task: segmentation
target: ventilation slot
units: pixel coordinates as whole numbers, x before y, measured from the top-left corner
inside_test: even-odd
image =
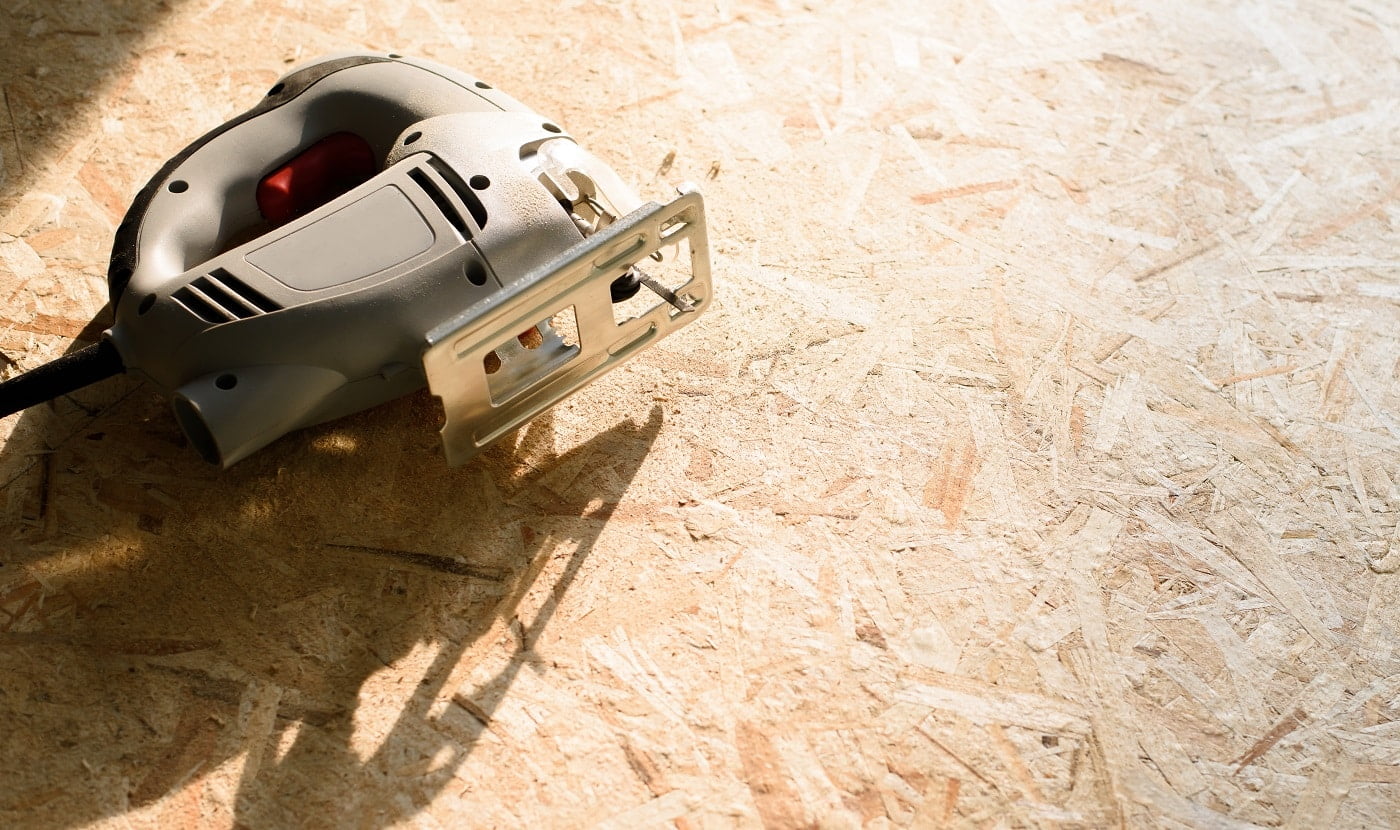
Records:
[[[204,321],[217,324],[239,319],[245,319],[278,310],[281,306],[223,269],[216,269],[208,275],[198,277],[174,293],[174,298],[186,308]]]
[[[194,291],[190,285],[180,289],[174,293],[174,299],[196,316],[207,322],[216,324],[230,321],[232,318],[223,312],[202,295]]]
[[[459,213],[431,177],[422,168],[415,168],[409,171],[409,176],[431,199],[442,213],[463,238],[470,239],[471,234]]]
[[[488,218],[487,210],[474,190],[461,180],[455,171],[440,160],[435,157],[430,160],[431,167],[442,176],[467,207],[478,228],[485,228]]]

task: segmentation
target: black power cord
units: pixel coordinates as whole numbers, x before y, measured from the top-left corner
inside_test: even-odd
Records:
[[[38,404],[72,392],[125,371],[118,350],[106,340],[66,355],[32,370],[0,383],[0,417],[4,417]]]

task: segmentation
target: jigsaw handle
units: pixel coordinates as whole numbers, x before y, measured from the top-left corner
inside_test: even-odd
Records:
[[[430,63],[387,55],[356,54],[329,58],[295,69],[277,82],[259,104],[193,142],[161,168],[139,193],[116,232],[108,273],[111,300],[114,310],[134,282],[143,295],[188,269],[289,219],[288,203],[306,202],[305,194],[286,196],[270,208],[267,194],[270,175],[315,145],[335,144],[337,137],[354,136],[360,149],[322,149],[314,164],[349,165],[356,170],[331,170],[317,188],[353,185],[378,172],[394,149],[413,140],[414,125],[439,115],[473,112],[528,111],[522,104],[464,73]]]

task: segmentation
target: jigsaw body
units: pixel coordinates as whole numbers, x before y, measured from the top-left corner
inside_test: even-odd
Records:
[[[496,438],[695,316],[709,301],[708,253],[700,195],[688,190],[666,205],[642,203],[615,173],[550,121],[482,81],[443,66],[389,55],[347,55],[305,65],[281,79],[258,106],[201,138],[165,165],[141,191],[118,230],[108,273],[115,322],[105,336],[123,366],[169,393],[181,428],[207,460],[228,466],[290,431],[379,404],[430,384],[447,412],[443,435],[449,462],[460,463]],[[639,262],[673,255],[683,240],[690,250],[691,277],[673,293],[635,269]],[[610,305],[641,285],[654,289],[662,303],[635,319],[616,323]],[[561,333],[550,323],[566,311],[574,333]]]

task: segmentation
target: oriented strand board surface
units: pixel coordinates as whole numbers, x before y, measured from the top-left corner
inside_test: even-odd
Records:
[[[399,50],[462,66],[557,118],[651,195],[693,178],[710,198],[719,299],[709,316],[461,470],[446,470],[435,445],[433,401],[421,396],[284,440],[225,474],[199,462],[154,393],[121,379],[3,422],[0,472],[0,825],[23,827],[1170,827],[1376,827],[1400,825],[1400,390],[1400,16],[1386,0],[1281,3],[959,0],[639,2],[136,0],[124,3],[0,1],[0,345],[7,373],[60,355],[104,307],[107,245],[128,200],[168,154],[254,102],[289,64],[348,46]]]

